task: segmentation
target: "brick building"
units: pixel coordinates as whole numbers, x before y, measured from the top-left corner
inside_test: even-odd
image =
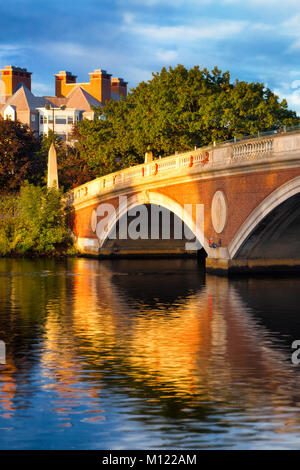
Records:
[[[76,76],[70,72],[62,71],[55,75],[55,96],[36,97],[31,91],[31,73],[21,67],[7,66],[1,70],[0,93],[0,115],[6,119],[18,120],[27,125],[38,134],[47,134],[53,125],[53,110],[48,108],[54,108],[55,132],[68,141],[74,124],[83,119],[94,119],[95,113],[93,107],[102,106],[110,99],[118,100],[127,95],[127,83],[121,78],[113,77],[104,70],[98,69],[90,74],[90,81],[86,83],[76,83]]]

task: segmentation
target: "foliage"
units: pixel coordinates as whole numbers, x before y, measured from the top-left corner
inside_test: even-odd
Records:
[[[68,215],[62,201],[62,196],[60,192],[55,189],[49,189],[36,186],[27,183],[21,189],[20,196],[14,199],[13,210],[9,210],[9,203],[3,204],[5,208],[2,207],[0,229],[0,254],[21,253],[38,253],[51,254],[60,253],[67,250],[72,244],[66,221]]]
[[[21,186],[26,180],[35,184],[46,184],[47,178],[47,167],[48,153],[52,140],[52,131],[46,136],[36,137],[30,129],[22,124],[18,121],[5,120],[0,117],[0,191],[1,195],[19,191]],[[55,144],[58,162],[59,181],[60,185],[65,191],[82,184],[94,178],[95,174],[88,166],[87,161],[81,157],[80,153],[74,148],[66,144],[59,136],[55,135]]]
[[[77,149],[70,146],[68,146],[64,155],[58,155],[58,165],[59,185],[66,191],[81,185],[95,178],[96,176],[95,172],[88,167],[86,160],[82,157]]]
[[[95,173],[89,168],[85,159],[83,159],[77,149],[72,146],[67,144],[57,135],[55,135],[55,147],[57,155],[59,182],[60,187],[67,191],[88,181],[95,178]],[[40,147],[38,153],[39,158],[45,162],[47,162],[49,149],[52,141],[52,131],[50,130],[48,135],[42,136],[40,140]],[[41,182],[46,183],[47,179],[47,172],[45,168],[45,172]]]
[[[81,157],[87,162],[88,167],[96,177],[113,172],[140,162],[139,156],[128,138],[126,119],[127,107],[128,105],[126,100],[117,101],[109,100],[103,109],[95,108],[96,116],[100,118],[92,121],[86,120],[81,122],[75,127],[73,137],[77,141],[76,148],[80,153]]]
[[[18,198],[14,195],[5,195],[0,200],[0,255],[5,255],[11,252],[14,240],[14,237],[16,229],[16,218],[18,206]]]
[[[119,101],[109,100],[103,108],[95,110],[100,119],[80,122],[75,131],[75,136],[78,142],[77,147],[91,170],[99,176],[142,161],[148,144],[156,155],[166,156],[178,151],[183,151],[211,144],[215,141],[221,141],[231,139],[235,136],[247,135],[288,125],[297,125],[300,121],[295,112],[288,110],[286,100],[279,101],[278,97],[262,83],[249,83],[237,80],[232,83],[229,72],[224,73],[216,67],[211,72],[206,69],[200,69],[197,65],[188,71],[182,64],[174,68],[163,68],[160,73],[153,74],[152,80],[140,83],[126,98]]]
[[[5,120],[0,116],[0,193],[8,193],[12,191],[18,191],[25,179],[31,182],[37,182],[45,171],[46,163],[40,159],[37,152],[39,144],[32,131],[26,126],[17,121]]]

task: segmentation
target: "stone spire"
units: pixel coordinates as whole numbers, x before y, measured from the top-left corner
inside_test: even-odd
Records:
[[[150,145],[148,145],[147,150],[145,154],[145,155],[144,163],[149,163],[153,161],[153,153],[152,153]]]
[[[58,182],[57,161],[57,157],[55,147],[53,142],[52,141],[48,154],[48,181],[47,185],[49,189],[50,188],[54,187],[58,190]]]

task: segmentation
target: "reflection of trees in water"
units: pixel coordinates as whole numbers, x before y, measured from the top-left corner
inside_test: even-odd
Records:
[[[179,302],[185,301],[185,299],[203,288],[205,283],[205,269],[204,264],[199,266],[194,260],[170,259],[172,260],[137,260],[133,263],[128,263],[128,260],[122,260],[107,262],[104,264],[116,274],[112,276],[112,283],[126,298],[126,302],[130,304],[130,309],[135,310],[138,308],[149,310],[160,308],[167,309],[172,308],[176,309]]]
[[[1,367],[0,384],[1,406],[12,409],[14,399],[18,390],[18,385],[28,384],[32,368],[39,363],[39,351],[42,347],[43,328],[47,317],[47,305],[52,302],[63,290],[62,288],[66,281],[63,276],[48,275],[58,270],[65,270],[65,263],[56,262],[52,260],[44,259],[33,260],[27,259],[8,259],[0,259],[0,338],[7,344],[7,364]],[[27,408],[30,393],[24,393],[23,402],[15,406]]]
[[[300,317],[299,313],[300,289],[300,280],[299,276],[275,277],[261,275],[260,276],[244,277],[232,280],[234,286],[240,297],[247,306],[256,312],[256,317],[262,327],[272,331],[274,336],[280,341],[281,347],[286,346],[287,351],[291,353],[291,344],[294,339],[300,339]]]
[[[3,370],[1,395],[3,408],[11,407],[19,386],[26,399],[24,384],[29,378],[31,368],[39,361],[42,367],[41,380],[59,396],[59,403],[53,411],[72,414],[72,407],[83,400],[90,400],[94,419],[101,419],[103,414],[97,399],[101,397],[101,388],[114,389],[118,394],[143,399],[138,402],[141,417],[150,413],[179,418],[184,415],[185,406],[190,408],[190,416],[202,420],[209,415],[225,408],[229,411],[271,406],[276,415],[281,407],[296,403],[298,399],[298,378],[294,378],[284,353],[272,349],[272,339],[266,330],[261,327],[240,295],[240,286],[225,279],[208,276],[204,285],[202,273],[186,261],[128,262],[100,262],[92,260],[77,259],[59,263],[36,261],[6,264],[5,269],[10,271],[11,277],[0,276],[1,299],[7,306],[5,314],[0,314],[0,332],[5,331],[6,339],[13,338],[8,353],[8,368]],[[28,396],[33,391],[28,387]],[[145,296],[142,290],[146,286]]]

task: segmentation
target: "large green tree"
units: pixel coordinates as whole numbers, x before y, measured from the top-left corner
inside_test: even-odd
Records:
[[[160,73],[153,74],[152,80],[141,83],[129,93],[127,98],[120,101],[108,101],[104,107],[96,110],[99,119],[92,121],[82,121],[75,131],[78,149],[90,168],[95,174],[100,175],[143,161],[144,154],[149,144],[156,156],[165,156],[178,151],[183,151],[232,138],[287,126],[299,124],[300,120],[294,111],[289,110],[285,99],[280,101],[278,97],[262,83],[248,83],[244,81],[231,81],[229,72],[224,73],[216,67],[211,71],[196,66],[188,70],[181,64],[174,68],[163,68]]]
[[[17,121],[5,120],[0,116],[0,192],[3,193],[18,191],[25,180],[36,182],[40,180],[45,170],[46,162],[40,159],[38,154],[39,142],[30,129],[26,126]]]

